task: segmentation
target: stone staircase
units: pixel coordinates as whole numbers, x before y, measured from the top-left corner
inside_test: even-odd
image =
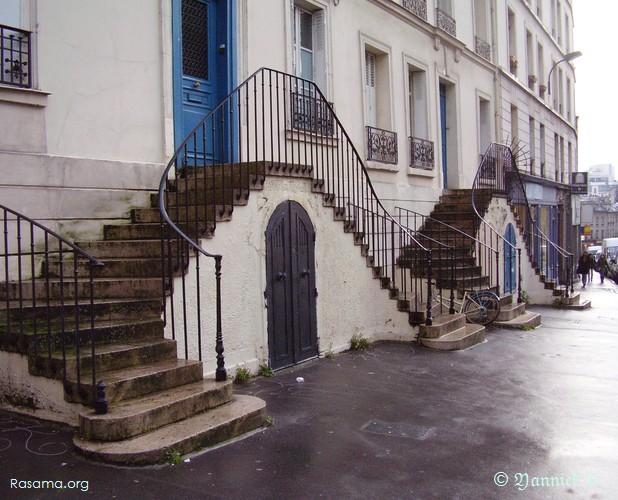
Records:
[[[63,383],[65,401],[83,405],[79,415],[79,429],[73,443],[87,456],[114,463],[139,464],[165,461],[171,454],[183,454],[233,438],[262,426],[265,418],[265,403],[258,398],[234,395],[231,381],[219,382],[204,379],[202,361],[178,359],[176,341],[165,338],[162,314],[161,224],[153,195],[152,207],[132,209],[130,224],[105,226],[103,240],[77,242],[78,246],[101,260],[106,265],[94,268],[93,303],[89,303],[89,280],[78,278],[77,296],[82,298],[75,307],[70,288],[62,286],[60,277],[68,272],[59,262],[49,261],[32,287],[20,287],[14,282],[0,283],[0,296],[8,296],[8,306],[0,311],[3,321],[8,315],[13,325],[20,325],[20,331],[0,331],[0,349],[28,355],[28,368],[31,375],[48,377]],[[109,413],[99,415],[93,410],[91,335],[96,339],[95,362],[97,379],[105,382]],[[186,228],[187,233],[210,235],[213,222],[228,220],[231,215],[212,208],[207,216]],[[75,351],[75,330],[65,323],[65,317],[80,317],[80,356]],[[50,338],[49,353],[35,357],[35,342],[39,343],[39,351],[46,349],[43,337]],[[88,276],[88,268],[78,263],[78,275]],[[35,306],[22,306],[33,295],[38,299]],[[89,327],[92,312],[94,324],[92,332]],[[179,276],[185,269],[177,269],[175,274]],[[69,334],[62,340],[62,330]]]

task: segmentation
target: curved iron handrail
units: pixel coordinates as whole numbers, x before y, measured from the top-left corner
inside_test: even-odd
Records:
[[[250,188],[264,182],[266,171],[295,173],[310,176],[315,190],[323,192],[325,204],[334,207],[336,218],[344,220],[346,230],[356,232],[369,250],[377,255],[384,246],[375,230],[379,218],[389,219],[395,228],[396,222],[378,197],[361,156],[324,95],[314,82],[276,70],[261,68],[253,73],[198,123],[176,151],[164,170],[159,186],[159,209],[162,215],[162,258],[168,262],[164,266],[163,285],[164,297],[173,287],[172,273],[187,267],[185,245],[197,254],[218,259],[222,259],[205,251],[196,240],[213,232],[219,218],[232,213],[235,203],[247,196]],[[172,259],[172,238],[176,245],[176,261]],[[175,317],[171,315],[172,331]],[[167,234],[167,250],[164,242]]]

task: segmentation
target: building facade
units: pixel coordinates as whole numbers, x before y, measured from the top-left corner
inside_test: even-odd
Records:
[[[0,77],[0,203],[41,222],[74,241],[89,242],[115,232],[107,226],[136,223],[134,208],[150,207],[168,162],[202,119],[220,111],[217,105],[248,78],[255,94],[281,86],[288,93],[267,110],[262,100],[235,102],[228,112],[235,131],[181,151],[174,161],[190,167],[192,162],[243,158],[244,139],[252,150],[275,148],[275,138],[246,137],[253,108],[260,111],[261,128],[285,113],[282,149],[306,153],[316,145],[340,159],[358,158],[384,212],[412,211],[420,217],[430,214],[444,193],[472,188],[486,153],[493,143],[510,145],[524,183],[532,219],[556,247],[567,247],[571,223],[568,179],[577,166],[573,17],[571,0],[149,0],[96,2],[92,0],[4,0],[0,6],[2,73]],[[234,211],[235,229],[220,224],[215,238],[204,239],[203,248],[233,264],[226,268],[223,294],[232,305],[225,312],[226,331],[231,332],[226,350],[230,366],[256,366],[273,361],[269,324],[273,297],[269,282],[269,249],[276,244],[275,220],[282,204],[302,222],[315,246],[315,268],[301,268],[303,278],[312,277],[310,321],[318,331],[311,355],[347,348],[354,333],[374,339],[412,340],[419,332],[398,305],[376,281],[382,271],[366,271],[364,232],[347,220],[346,233],[332,230],[331,200],[316,202],[315,195],[320,179],[312,186],[297,179],[266,180],[262,194],[247,195],[246,204]],[[505,202],[489,210],[492,230],[520,248],[529,228],[521,227]],[[524,271],[524,286],[538,302],[552,303],[530,264]],[[355,207],[347,193],[335,218],[343,221]],[[286,76],[265,78],[259,68],[271,68]],[[333,174],[334,185],[350,174],[342,170]],[[507,271],[501,267],[496,274],[504,284]],[[285,282],[288,273],[279,271],[277,280]],[[287,168],[287,161],[270,162]],[[345,149],[336,141],[345,136]],[[194,262],[178,264],[193,269]]]

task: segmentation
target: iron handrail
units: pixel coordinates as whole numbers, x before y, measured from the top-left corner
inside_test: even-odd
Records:
[[[76,382],[76,391],[82,392],[82,346],[90,342],[91,397],[79,396],[94,403],[97,412],[103,413],[107,409],[96,405],[96,394],[97,380],[94,299],[94,285],[93,268],[105,266],[103,262],[54,231],[29,217],[1,204],[0,209],[3,213],[4,239],[0,256],[4,259],[3,272],[5,280],[4,285],[5,327],[9,339],[16,334],[24,336],[24,340],[29,337],[28,330],[32,327],[31,350],[35,360],[34,371],[43,371],[45,362],[53,370],[53,352],[58,349],[55,328],[59,328],[62,357],[62,378],[66,393],[71,394],[75,388],[70,384]],[[80,259],[88,264],[88,290],[86,300],[81,301],[80,283],[78,279]],[[75,381],[69,381],[67,360],[71,334],[75,350]],[[73,263],[73,276],[65,276],[64,271],[65,260]],[[88,306],[87,327],[84,327],[81,308],[85,302]],[[54,304],[59,307],[59,325],[53,320],[51,309]],[[25,321],[25,311],[28,307],[33,309],[32,325]],[[44,304],[43,319],[36,318],[39,303]],[[35,270],[42,263],[35,258],[43,255],[43,272]],[[49,268],[58,265],[58,276],[54,277]],[[57,292],[51,289],[54,282],[59,284]],[[74,324],[74,331],[69,328],[71,316]],[[9,230],[10,225],[16,226],[13,235]],[[49,257],[57,254],[57,263]],[[17,280],[10,280],[13,274],[17,274]],[[22,231],[22,222],[26,224],[27,229]],[[43,245],[42,250],[36,250],[37,245]],[[64,257],[72,253],[72,260]],[[82,339],[82,332],[88,336]],[[71,291],[75,297],[70,298]],[[53,245],[50,240],[58,243]],[[30,249],[25,250],[24,245]]]

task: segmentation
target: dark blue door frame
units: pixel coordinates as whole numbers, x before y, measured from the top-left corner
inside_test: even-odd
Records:
[[[173,75],[174,139],[176,149],[199,122],[217,106],[237,84],[236,65],[236,0],[172,0],[172,27],[173,49],[172,65]],[[194,28],[204,28],[196,37],[198,48],[194,54],[197,58],[198,69],[183,63],[183,4],[185,14],[191,12]],[[207,40],[207,47],[203,46],[203,40]]]
[[[441,142],[442,160],[443,186],[445,189],[448,187],[447,168],[447,113],[446,85],[442,83],[439,84],[440,110]]]
[[[516,246],[516,236],[514,226],[510,223],[509,223],[505,232],[504,255],[504,294],[510,294],[515,292],[517,284],[516,265],[517,254],[515,249],[511,245]]]

